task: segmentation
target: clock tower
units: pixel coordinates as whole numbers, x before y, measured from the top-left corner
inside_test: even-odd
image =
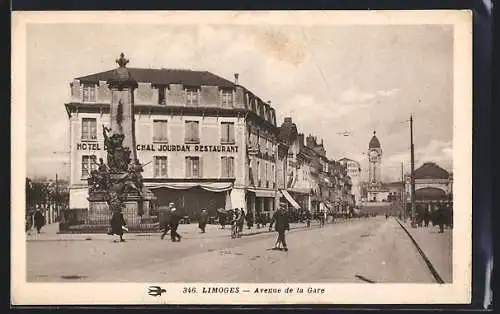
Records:
[[[368,150],[369,166],[369,185],[380,183],[381,177],[380,168],[381,170],[381,165],[382,151],[380,143],[376,136],[376,132],[374,130],[373,135],[370,141]]]

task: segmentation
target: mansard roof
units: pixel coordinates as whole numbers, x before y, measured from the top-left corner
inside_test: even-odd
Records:
[[[206,71],[198,71],[183,69],[167,69],[127,68],[130,74],[137,82],[150,83],[157,85],[180,84],[188,86],[217,86],[223,88],[234,88],[236,85],[232,82],[210,72]],[[83,83],[92,83],[97,84],[101,81],[107,81],[112,78],[115,71],[114,69],[108,71],[96,73],[76,78],[78,80]]]

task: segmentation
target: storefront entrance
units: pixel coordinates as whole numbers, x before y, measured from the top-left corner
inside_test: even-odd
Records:
[[[158,188],[152,190],[157,198],[158,204],[160,206],[168,206],[169,202],[174,202],[177,209],[181,210],[182,215],[189,216],[191,220],[196,220],[200,213],[201,209],[206,209],[208,213],[209,217],[216,216],[218,208],[225,208],[226,196],[226,192],[211,192],[198,187],[188,189],[180,190],[165,188]]]

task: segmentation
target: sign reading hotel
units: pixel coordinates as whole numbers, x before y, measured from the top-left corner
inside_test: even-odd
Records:
[[[136,151],[169,152],[197,152],[238,153],[238,145],[189,145],[185,144],[181,145],[157,144],[136,144]],[[86,151],[93,151],[106,150],[106,147],[100,145],[100,143],[77,143],[76,148],[77,150]]]

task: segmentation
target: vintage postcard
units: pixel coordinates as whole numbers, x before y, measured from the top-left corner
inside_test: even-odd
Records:
[[[11,284],[13,305],[134,304],[424,304],[468,303],[471,297],[472,193],[472,15],[470,11],[440,11],[106,12],[13,12],[12,27],[12,237]]]

